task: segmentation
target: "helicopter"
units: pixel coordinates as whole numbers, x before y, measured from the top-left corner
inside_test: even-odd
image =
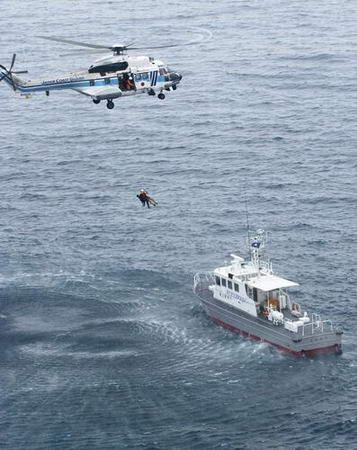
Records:
[[[108,109],[114,109],[113,99],[141,94],[156,95],[161,100],[165,99],[165,91],[176,90],[182,78],[182,75],[170,69],[161,60],[148,56],[135,56],[127,55],[127,51],[149,49],[144,47],[135,47],[131,44],[127,45],[121,44],[109,45],[94,44],[55,37],[37,36],[40,38],[58,42],[100,50],[111,50],[113,54],[96,60],[86,71],[73,73],[49,79],[30,80],[25,81],[18,77],[18,74],[27,73],[27,71],[13,71],[16,56],[14,52],[9,69],[0,64],[0,81],[4,80],[13,90],[28,98],[32,93],[44,91],[48,97],[52,90],[57,90],[71,89],[92,99],[95,104],[105,101]],[[174,44],[150,47],[150,49],[157,49],[189,44]]]

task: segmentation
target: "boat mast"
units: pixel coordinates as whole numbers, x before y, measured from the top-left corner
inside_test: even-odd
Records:
[[[260,229],[258,229],[254,237],[250,239],[250,245],[251,259],[257,271],[259,277],[260,274],[261,264],[260,262],[262,254],[261,250],[265,247],[266,238],[264,230]]]
[[[252,257],[251,247],[250,240],[250,234],[249,219],[247,203],[247,198],[245,189],[245,185],[243,190],[244,196],[245,209],[246,217],[247,239],[247,242],[249,253],[250,260]]]

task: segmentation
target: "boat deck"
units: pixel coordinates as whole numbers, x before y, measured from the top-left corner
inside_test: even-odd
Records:
[[[284,324],[275,324],[261,313],[260,312],[256,318],[227,303],[215,298],[207,285],[199,288],[196,287],[195,292],[204,303],[220,308],[231,313],[245,318],[259,323],[259,325],[271,330],[275,334],[277,333],[295,341],[300,341],[303,339],[319,335],[321,336],[335,334],[335,330],[330,321],[311,321],[299,327],[297,332],[292,331],[285,328]],[[284,319],[296,321],[298,319],[287,309],[283,309]]]

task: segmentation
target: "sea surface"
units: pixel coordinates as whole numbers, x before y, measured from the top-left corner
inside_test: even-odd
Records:
[[[4,83],[0,84],[0,448],[5,450],[84,449],[202,450],[219,449],[357,449],[357,351],[356,347],[357,161],[357,7],[355,0],[252,0],[132,2],[82,0],[22,1],[1,0],[0,63],[9,66],[13,52],[17,54],[15,70],[29,70],[22,78],[60,77],[71,71],[86,70],[101,53],[81,52],[69,45],[41,40],[39,34],[101,44],[132,43],[142,47],[197,41],[197,45],[142,51],[165,61],[183,76],[181,86],[163,101],[145,95],[115,101],[114,111],[72,91],[36,95],[31,99],[20,99]],[[343,326],[344,355],[301,360],[232,334],[210,322],[192,291],[194,273],[224,265],[231,252],[246,255],[247,213],[250,229],[263,228],[270,233],[269,253],[276,272],[301,284],[290,294],[306,308]],[[143,187],[160,203],[153,209],[142,208],[135,194]]]

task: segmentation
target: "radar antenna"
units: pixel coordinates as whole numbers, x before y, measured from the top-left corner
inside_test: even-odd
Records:
[[[251,255],[250,236],[250,231],[249,218],[247,201],[247,197],[245,187],[245,185],[243,185],[243,192],[245,208],[246,221],[247,237],[247,243],[249,252],[249,256],[251,259],[252,253]]]
[[[251,259],[257,270],[258,274],[260,274],[261,264],[262,266],[261,258],[264,252],[263,251],[267,242],[267,234],[264,230],[260,229],[258,229],[253,237],[248,241],[251,253]]]

